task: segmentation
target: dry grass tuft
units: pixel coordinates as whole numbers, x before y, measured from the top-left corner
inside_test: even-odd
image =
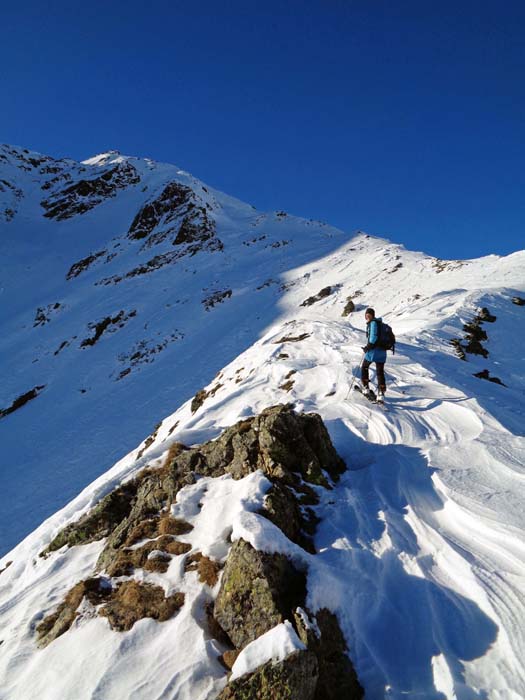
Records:
[[[137,620],[148,617],[160,621],[165,621],[172,617],[182,606],[184,602],[184,593],[176,593],[166,598],[161,587],[150,584],[142,584],[133,580],[121,583],[113,594],[112,600],[99,611],[100,615],[107,617],[110,625],[114,629],[120,631],[126,631],[131,629]]]

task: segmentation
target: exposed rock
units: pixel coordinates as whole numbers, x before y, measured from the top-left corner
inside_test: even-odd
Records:
[[[291,380],[286,382],[285,382],[281,385],[278,387],[282,390],[288,392],[293,388],[295,382]]]
[[[217,700],[313,700],[318,678],[317,660],[314,653],[307,651],[297,651],[290,655],[283,661],[275,664],[270,661],[259,668],[252,674],[247,674],[229,683],[219,696]]]
[[[330,286],[327,286],[319,291],[316,295],[310,297],[303,301],[300,306],[310,306],[324,298],[325,298],[331,295],[334,289]]]
[[[7,561],[4,567],[5,568],[0,569],[0,574],[1,574],[6,571],[9,567],[10,566],[11,566],[13,562],[11,561]]]
[[[503,386],[507,386],[497,377],[491,377],[488,369],[486,369],[474,374],[475,377],[487,380],[491,382],[496,383]]]
[[[38,645],[42,647],[46,646],[55,639],[63,634],[70,628],[77,616],[77,609],[85,596],[93,605],[97,605],[106,600],[111,593],[111,586],[108,586],[104,580],[99,578],[90,578],[77,584],[67,593],[64,600],[53,614],[47,616],[36,628]]]
[[[194,413],[201,407],[205,400],[209,397],[213,397],[218,390],[224,385],[218,383],[208,391],[204,389],[199,390],[194,397],[191,404],[191,412]]]
[[[525,299],[522,298],[518,296],[514,296],[512,299],[512,303],[516,305],[521,306],[525,305]]]
[[[298,633],[301,640],[311,652],[315,653],[318,664],[318,680],[314,700],[358,700],[362,697],[364,692],[358,681],[354,668],[347,654],[348,648],[336,617],[332,612],[326,609],[321,609],[315,616],[315,625],[308,624],[305,612],[295,614],[295,620]]]
[[[227,290],[218,291],[214,292],[203,299],[202,302],[206,311],[208,311],[216,305],[222,303],[227,299],[231,298],[232,294],[232,289],[225,289]]]
[[[152,434],[147,437],[142,448],[139,451],[137,455],[136,460],[140,460],[144,453],[154,442],[157,436],[158,431],[163,423],[159,422],[154,428]]]
[[[96,506],[77,521],[65,527],[52,541],[42,554],[43,555],[59,549],[65,545],[72,546],[79,544],[86,544],[106,537],[129,515],[141,481],[139,477],[123,484],[103,498]]]
[[[275,483],[266,496],[262,513],[278,527],[289,539],[309,552],[314,553],[315,549],[311,538],[306,533],[311,530],[311,522],[317,523],[317,518],[311,509],[304,510],[293,490],[289,487],[282,483]],[[317,496],[313,492],[317,502]]]
[[[98,177],[91,180],[82,179],[52,195],[48,199],[41,201],[41,206],[46,210],[45,217],[61,221],[86,212],[97,206],[110,197],[115,197],[118,190],[141,182],[137,170],[130,164],[125,162],[118,164]]]
[[[48,304],[46,307],[38,307],[34,320],[33,327],[42,326],[51,321],[52,316],[63,306],[58,302]]]
[[[432,265],[438,274],[445,271],[454,271],[459,269],[468,263],[465,261],[459,260],[451,261],[447,261],[440,259],[434,259]]]
[[[177,541],[173,536],[164,535],[156,539],[149,541],[140,548],[122,548],[118,550],[108,563],[106,567],[106,572],[110,577],[115,577],[131,575],[135,569],[142,568],[148,571],[154,571],[164,573],[168,568],[172,555],[183,555],[191,550],[190,544]]]
[[[278,340],[273,342],[275,343],[273,344],[278,344],[286,342],[299,342],[307,338],[312,334],[308,333],[304,333],[298,336],[284,336]]]
[[[394,273],[403,267],[403,263],[401,262],[400,262],[396,264],[393,269],[388,271],[388,274],[392,274]]]
[[[450,340],[450,344],[451,344],[455,347],[456,351],[457,354],[460,359],[466,361],[466,358],[465,351],[461,343],[460,339],[454,338]]]
[[[116,379],[119,380],[130,373],[132,369],[144,364],[150,364],[154,362],[158,354],[167,348],[172,343],[184,338],[184,333],[177,330],[171,333],[160,341],[157,339],[144,339],[136,342],[129,351],[120,353],[118,357],[119,362],[130,365],[120,371]]]
[[[221,581],[221,586],[214,605],[214,617],[238,650],[287,619],[292,619],[295,608],[303,604],[306,596],[306,579],[305,574],[297,570],[283,554],[269,554],[255,550],[251,545],[241,539],[235,542],[231,547]]]
[[[463,325],[465,343],[459,339],[455,338],[450,341],[455,347],[458,355],[461,359],[466,360],[466,353],[481,355],[485,358],[489,356],[489,352],[481,343],[489,339],[486,332],[480,325],[484,322],[496,322],[496,316],[492,315],[484,306],[477,315],[469,322]]]
[[[497,317],[491,314],[487,308],[483,307],[480,311],[478,315],[478,319],[483,322],[488,322],[492,323],[496,321]]]
[[[10,406],[4,409],[0,409],[0,419],[12,413],[22,407],[30,401],[36,398],[42,391],[46,385],[41,385],[35,387],[29,391],[21,395],[14,400]]]
[[[66,276],[67,280],[73,279],[89,268],[96,260],[104,256],[107,252],[106,250],[102,250],[92,254],[80,260],[72,265],[69,270]]]
[[[81,348],[93,346],[107,330],[109,332],[114,332],[124,327],[128,320],[136,316],[136,309],[128,313],[122,310],[113,317],[109,316],[97,322],[88,323],[88,327],[95,333],[92,337],[84,339],[80,344]]]
[[[349,315],[351,313],[355,311],[355,304],[351,297],[347,297],[347,299],[346,304],[342,313],[342,316],[345,317]]]
[[[115,558],[119,549],[137,541],[137,532],[156,533],[151,522],[145,525],[144,521],[154,520],[173,503],[180,488],[195,481],[196,475],[217,476],[227,473],[238,479],[260,469],[276,483],[301,489],[301,477],[310,482],[328,486],[324,472],[336,480],[346,466],[334,449],[322,420],[317,414],[296,414],[290,405],[279,405],[267,409],[258,416],[241,421],[224,431],[219,438],[192,449],[174,449],[172,455],[162,468],[144,470],[135,478],[121,485],[78,521],[64,528],[49,545],[45,553],[58,549],[66,544],[70,546],[81,544],[107,537],[106,545],[97,564],[98,569],[104,569]],[[268,516],[278,521],[281,508],[276,495],[270,502]],[[298,542],[306,543],[297,531],[298,516],[288,530]],[[308,512],[303,512],[302,522],[305,529],[312,521]]]
[[[284,380],[288,380],[289,381],[284,381],[279,387],[280,389],[289,392],[294,385],[294,380],[290,380],[290,377],[294,375],[297,371],[293,369],[288,372],[284,378]]]
[[[182,215],[181,209],[184,205],[188,205],[194,199],[194,193],[192,189],[178,182],[169,182],[158,197],[144,205],[135,217],[127,234],[128,238],[136,240],[143,239],[150,235],[163,219],[166,224]]]
[[[152,618],[161,622],[168,620],[183,606],[185,594],[178,592],[166,598],[162,587],[146,583],[142,584],[134,580],[122,582],[113,593],[111,601],[99,610],[99,614],[107,618],[113,630],[124,631],[131,629],[137,620],[145,618]]]

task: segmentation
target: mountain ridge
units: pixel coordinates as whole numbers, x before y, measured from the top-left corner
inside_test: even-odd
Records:
[[[38,435],[32,424],[61,397],[65,411],[81,419],[67,383],[75,382],[76,391],[92,383],[93,410],[106,395],[124,407],[110,413],[109,430],[120,421],[133,425],[130,451],[103,435],[102,415],[94,416],[84,449],[116,462],[2,560],[1,569],[11,557],[27,577],[41,576],[43,564],[30,565],[42,544],[94,506],[115,487],[161,459],[173,442],[194,445],[213,439],[240,420],[250,419],[276,403],[292,402],[298,412],[321,414],[335,447],[349,468],[332,493],[324,494],[315,510],[320,522],[315,539],[318,562],[310,571],[309,609],[335,611],[367,697],[478,698],[518,697],[525,687],[520,652],[525,647],[519,621],[524,619],[522,545],[524,505],[519,486],[523,478],[523,360],[508,337],[522,339],[525,252],[460,261],[442,261],[360,232],[352,237],[325,226],[279,213],[264,215],[203,185],[203,200],[223,248],[206,249],[209,231],[192,233],[204,245],[146,274],[101,286],[103,255],[68,281],[67,270],[90,251],[70,262],[69,254],[55,267],[62,275],[39,305],[20,296],[18,316],[5,325],[25,334],[3,342],[0,350],[10,356],[9,374],[0,409],[21,394],[20,374],[33,378],[30,385],[42,386],[40,367],[46,368],[47,386],[34,400],[0,420],[0,429]],[[122,223],[110,240],[126,249],[106,263],[118,276],[130,271],[138,260],[150,260],[150,248],[139,249],[150,236],[157,236],[159,254],[192,248],[195,239],[174,245],[188,210],[169,222],[161,218],[142,239],[128,239],[134,218],[154,199],[141,192],[130,211],[125,188],[103,203],[61,222],[48,222],[39,210],[38,224],[80,234],[105,206],[104,221]],[[388,414],[347,394],[364,345],[363,309],[372,304],[393,327],[398,338],[397,353],[386,362]],[[178,308],[178,337],[137,368],[129,363],[148,325],[163,333],[173,332],[171,309]],[[54,560],[67,579],[67,561],[85,561],[94,545],[87,544],[82,555],[71,550]],[[65,419],[52,426],[81,452],[75,431]],[[145,440],[144,422],[132,416],[147,405],[155,428]],[[241,531],[256,550],[269,547],[250,525]],[[5,592],[1,614],[17,603]],[[180,207],[178,190],[167,212],[168,216]],[[171,305],[165,317],[158,307],[159,296]],[[73,366],[66,383],[56,386],[69,364]],[[127,395],[121,388],[128,381],[138,382]],[[69,492],[82,490],[78,480],[72,479]],[[39,360],[27,375],[38,344]],[[19,444],[11,444],[11,455],[21,455]],[[406,630],[406,636],[391,636],[396,627]],[[16,575],[10,565],[0,579]],[[93,476],[84,471],[82,487]],[[55,460],[64,460],[59,451],[51,451]],[[153,194],[163,193],[164,178]],[[38,332],[38,343],[26,344]],[[124,364],[117,360],[129,348]],[[53,355],[65,339],[70,343]]]

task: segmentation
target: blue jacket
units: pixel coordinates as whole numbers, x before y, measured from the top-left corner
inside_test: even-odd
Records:
[[[367,323],[367,347],[370,348],[365,355],[365,359],[370,362],[380,362],[384,363],[386,361],[387,353],[385,349],[374,346],[378,339],[378,326],[377,321],[381,322],[382,318],[377,318]]]

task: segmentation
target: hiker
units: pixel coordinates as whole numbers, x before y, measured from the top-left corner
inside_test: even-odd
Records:
[[[384,366],[387,354],[385,348],[378,346],[379,336],[379,325],[382,321],[381,317],[376,319],[374,308],[367,308],[365,312],[365,318],[367,322],[367,345],[362,348],[365,355],[361,367],[361,375],[362,393],[369,398],[372,393],[369,387],[369,367],[373,361],[376,366],[376,374],[378,385],[378,401],[382,402],[386,391],[386,384],[384,370]]]

